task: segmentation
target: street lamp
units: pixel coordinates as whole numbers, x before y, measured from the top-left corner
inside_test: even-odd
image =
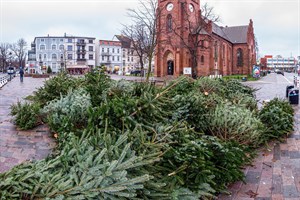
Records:
[[[11,66],[11,63],[9,63],[9,66],[7,71],[9,76],[10,76],[10,80],[9,78],[10,82],[12,80],[12,76],[14,72],[14,70]]]

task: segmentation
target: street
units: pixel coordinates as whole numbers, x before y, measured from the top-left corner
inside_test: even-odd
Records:
[[[260,89],[256,92],[256,96],[259,101],[260,106],[263,100],[270,100],[276,97],[281,98],[285,98],[286,92],[286,86],[289,85],[293,85],[294,80],[294,76],[296,76],[299,80],[300,78],[297,74],[293,73],[285,73],[284,76],[280,74],[272,73],[271,73],[257,81],[250,81],[243,83],[256,89]]]

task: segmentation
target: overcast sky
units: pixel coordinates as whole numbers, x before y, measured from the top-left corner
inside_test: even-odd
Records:
[[[129,19],[126,16],[126,9],[138,6],[137,0],[45,0],[0,0],[0,42],[7,42],[12,43],[23,37],[30,44],[36,36],[45,36],[49,34],[52,36],[63,36],[65,32],[70,35],[95,37],[98,39],[112,39],[115,34],[119,34],[121,29],[121,24],[129,23]],[[247,25],[250,19],[253,19],[255,32],[259,44],[260,54],[265,55],[300,56],[300,0],[201,0],[201,4],[207,3],[214,7],[215,13],[220,15],[222,21],[220,25],[236,26],[239,25]]]

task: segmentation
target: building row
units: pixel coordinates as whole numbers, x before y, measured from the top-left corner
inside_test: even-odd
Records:
[[[275,56],[271,55],[265,55],[260,61],[261,68],[264,70],[278,70],[289,71],[293,71],[297,69],[298,63],[297,59],[293,57],[284,57],[279,55]]]
[[[131,41],[127,38],[123,36],[116,36],[111,40],[97,40],[93,37],[87,37],[69,36],[65,33],[64,36],[50,36],[50,35],[39,37],[35,37],[33,42],[31,44],[31,48],[28,52],[28,58],[27,65],[30,73],[45,73],[48,68],[51,68],[52,72],[56,73],[64,69],[68,70],[72,74],[81,74],[97,66],[105,66],[107,71],[112,73],[121,72],[128,72],[139,67],[138,57],[131,46]]]

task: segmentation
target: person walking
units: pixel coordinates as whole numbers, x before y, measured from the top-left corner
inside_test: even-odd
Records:
[[[21,67],[19,72],[20,76],[20,82],[23,82],[24,71],[22,67]]]

